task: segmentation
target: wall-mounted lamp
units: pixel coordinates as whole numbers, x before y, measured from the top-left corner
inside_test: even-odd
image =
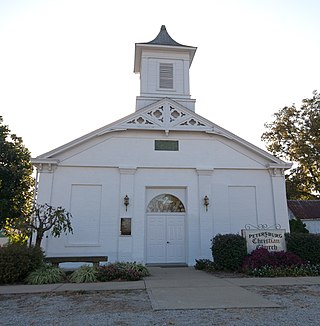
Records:
[[[209,199],[207,195],[204,197],[204,206],[206,207],[206,211],[208,211],[209,201]]]
[[[126,206],[126,210],[127,212],[127,208],[129,204],[129,198],[127,194],[124,198],[124,205]]]

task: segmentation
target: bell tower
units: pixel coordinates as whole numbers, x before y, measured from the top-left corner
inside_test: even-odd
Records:
[[[140,95],[136,99],[136,110],[143,108],[150,104],[154,103],[162,98],[170,98],[189,109],[195,112],[195,100],[191,99],[189,77],[189,70],[197,48],[180,44],[171,38],[163,24],[159,33],[154,40],[146,43],[135,43],[135,50],[134,72],[140,74]]]

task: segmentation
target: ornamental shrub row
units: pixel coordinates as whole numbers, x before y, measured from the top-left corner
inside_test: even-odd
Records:
[[[286,234],[286,238],[287,252],[269,252],[267,249],[261,248],[254,251],[248,255],[246,253],[246,242],[244,238],[239,235],[233,234],[227,234],[223,235],[219,234],[212,239],[212,254],[214,258],[214,262],[207,260],[197,260],[194,268],[209,271],[240,271],[252,276],[267,277],[292,276],[313,276],[320,275],[320,234]]]
[[[117,263],[110,264],[103,266],[98,267],[98,274],[97,276],[98,280],[104,282],[104,281],[121,280],[136,281],[142,279],[142,278],[150,275],[148,269],[144,266],[140,264],[133,263],[119,262],[115,262]]]
[[[68,277],[63,270],[44,263],[44,253],[39,247],[28,247],[27,245],[15,244],[10,244],[0,248],[0,284],[8,284],[21,283],[25,282],[29,284],[46,284],[64,282],[69,281],[78,283],[117,280],[136,281],[150,275],[148,269],[144,266],[140,264],[134,263],[119,262],[96,268],[86,265],[81,267],[76,270]]]
[[[320,274],[320,264],[315,265],[311,265],[307,264],[306,265],[285,267],[272,267],[267,265],[256,269],[248,270],[246,272],[248,275],[256,277],[288,277],[311,276],[319,276]]]
[[[255,250],[250,254],[246,256],[242,264],[241,269],[245,271],[257,269],[267,266],[271,268],[296,267],[302,266],[306,262],[293,253],[288,251],[286,252],[282,251],[278,252],[270,252],[264,248],[260,248]]]
[[[81,283],[104,282],[116,280],[129,281],[136,281],[140,280],[144,277],[150,275],[148,270],[144,265],[133,263],[117,262],[103,266],[95,267],[84,265],[76,269],[71,275],[67,276],[60,268],[47,265],[33,272],[28,276],[27,281],[30,284],[45,284],[69,281],[75,283]]]
[[[117,262],[96,268],[88,265],[84,265],[77,269],[68,276],[66,274],[62,269],[48,265],[43,266],[30,274],[26,280],[28,284],[46,284],[64,282],[69,281],[75,283],[83,283],[102,282],[116,280],[136,281],[141,279],[142,277],[149,276],[149,270],[144,266],[139,264],[133,263]]]

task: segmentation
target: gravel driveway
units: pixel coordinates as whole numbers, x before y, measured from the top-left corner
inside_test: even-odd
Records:
[[[280,286],[246,287],[247,290],[260,294],[266,298],[281,305],[281,308],[247,309],[233,309],[173,310],[153,311],[147,294],[145,290],[108,291],[98,292],[78,292],[60,293],[0,295],[0,325],[84,325],[195,325],[260,325],[319,325],[320,297],[320,285],[313,285],[299,286]]]

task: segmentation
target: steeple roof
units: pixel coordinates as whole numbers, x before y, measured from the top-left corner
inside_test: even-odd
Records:
[[[160,31],[156,37],[156,38],[149,42],[143,42],[135,44],[135,52],[134,73],[140,73],[141,58],[142,50],[151,48],[156,49],[163,51],[163,50],[168,51],[181,51],[188,52],[190,57],[190,67],[193,60],[197,48],[192,46],[184,45],[177,42],[170,36],[166,29],[165,25],[162,25]]]
[[[162,25],[159,33],[156,37],[156,38],[149,42],[143,43],[140,44],[144,44],[163,45],[172,46],[176,46],[189,47],[181,44],[172,39],[171,37],[168,33],[166,29],[165,25]]]

